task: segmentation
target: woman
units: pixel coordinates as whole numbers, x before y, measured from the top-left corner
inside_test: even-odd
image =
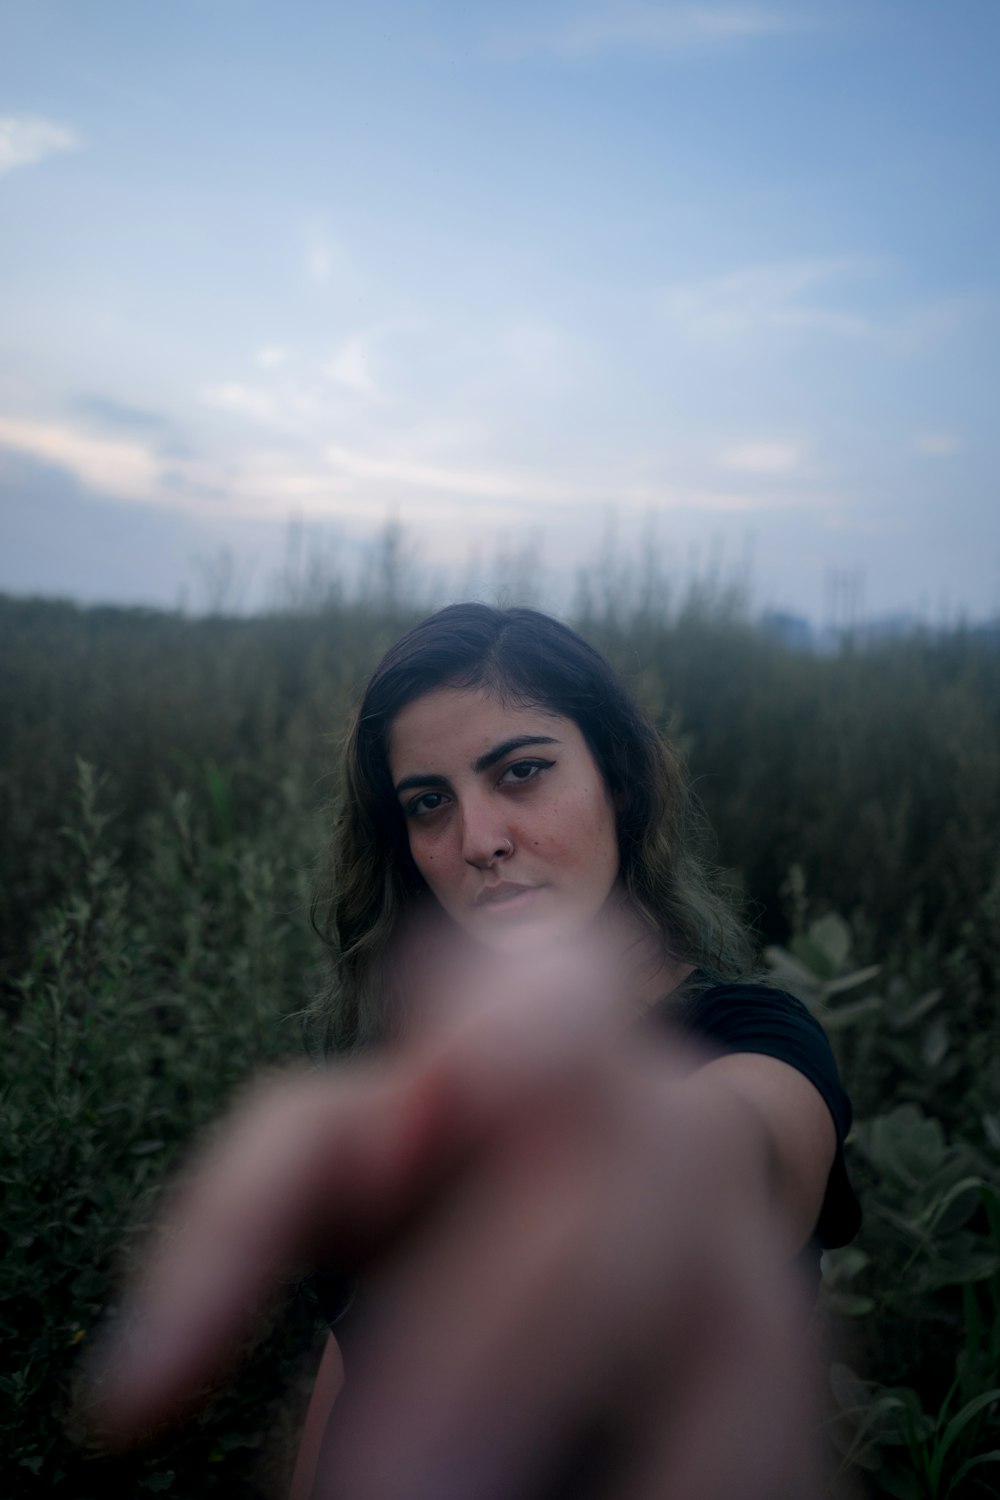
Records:
[[[338,1340],[330,1334],[307,1420],[292,1496],[519,1496],[537,1493],[714,1496],[817,1493],[799,1289],[785,1269],[804,1250],[815,1271],[818,1246],[849,1240],[858,1216],[840,1156],[850,1114],[822,1031],[794,999],[749,982],[749,945],[691,850],[689,805],[678,763],[603,659],[569,629],[536,612],[460,604],[426,619],[391,648],[368,682],[349,738],[330,889],[318,915],[333,956],[333,981],[319,1015],[328,1043],[364,1054],[339,1079],[299,1079],[249,1103],[184,1197],[170,1244],[149,1265],[129,1348],[110,1372],[106,1425],[123,1434],[173,1406],[220,1361],[269,1275],[302,1255],[362,1268],[362,1293],[349,1318],[345,1384]],[[327,1274],[331,1319],[340,1315],[342,1282]]]

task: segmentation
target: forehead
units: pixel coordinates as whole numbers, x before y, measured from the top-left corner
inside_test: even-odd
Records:
[[[420,771],[435,771],[467,765],[506,740],[524,735],[536,734],[557,738],[561,743],[584,746],[583,736],[574,722],[538,705],[504,701],[491,692],[476,688],[465,689],[444,687],[423,695],[402,709],[391,725],[389,741],[389,766],[394,779]]]

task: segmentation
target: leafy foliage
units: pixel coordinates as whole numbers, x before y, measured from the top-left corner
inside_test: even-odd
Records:
[[[919,1500],[1000,1492],[997,1439],[1000,1428],[1000,1143],[994,1115],[981,1108],[991,1087],[990,1102],[995,1109],[999,1029],[994,1011],[990,1050],[956,1047],[942,986],[915,996],[901,973],[890,974],[882,994],[872,992],[872,980],[888,977],[880,968],[852,969],[851,935],[844,922],[829,912],[794,934],[788,948],[767,953],[774,972],[821,1016],[840,1055],[841,1067],[864,1111],[850,1140],[852,1173],[865,1205],[865,1220],[857,1243],[825,1256],[823,1302],[830,1316],[855,1329],[840,1341],[854,1346],[867,1379],[838,1362],[830,1373],[836,1412],[830,1430],[843,1464],[867,1471],[872,1494]],[[931,1107],[947,1105],[940,1112],[956,1123],[952,1137]],[[793,871],[791,886],[802,896],[801,871]]]
[[[172,1163],[260,1064],[302,1055],[296,1015],[309,995],[318,955],[307,912],[333,757],[352,692],[375,655],[407,622],[407,605],[380,599],[255,620],[205,620],[0,599],[0,821],[0,943],[6,959],[0,994],[0,1177],[3,1193],[0,1317],[5,1493],[88,1499],[109,1493],[268,1493],[280,1486],[318,1333],[314,1306],[300,1293],[268,1329],[237,1383],[183,1434],[113,1466],[73,1440],[72,1380]],[[792,654],[746,624],[735,604],[694,596],[671,613],[650,585],[623,611],[613,590],[582,592],[580,626],[612,659],[685,750],[718,839],[720,860],[757,915],[771,970],[824,1018],[854,1099],[857,1124],[848,1152],[866,1210],[858,1243],[826,1257],[823,1298],[840,1334],[831,1376],[833,1445],[873,1495],[929,1500],[1000,1493],[1000,782],[1000,696],[996,645],[963,630],[820,658]]]

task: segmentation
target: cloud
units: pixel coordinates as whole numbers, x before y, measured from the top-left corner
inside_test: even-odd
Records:
[[[286,363],[289,357],[289,350],[282,346],[266,345],[258,348],[254,354],[254,361],[257,366],[263,369],[273,369]]]
[[[719,457],[719,465],[725,469],[755,474],[778,475],[791,473],[799,467],[801,455],[798,449],[790,443],[770,441],[757,441],[728,450]]]
[[[308,227],[305,236],[305,251],[304,268],[307,279],[318,288],[357,286],[359,279],[357,268],[352,262],[343,244],[320,223]]]
[[[918,452],[935,457],[949,457],[961,451],[963,444],[958,434],[948,431],[935,431],[918,434],[914,440],[914,447]]]
[[[322,374],[356,394],[369,399],[378,399],[379,391],[373,369],[373,337],[362,332],[346,339],[323,367]]]
[[[875,328],[870,318],[830,306],[819,300],[822,294],[844,281],[871,275],[875,269],[874,262],[853,258],[806,259],[748,267],[714,277],[674,285],[661,292],[660,307],[666,318],[697,338],[729,339],[768,329],[815,330],[856,338],[870,336]]]
[[[233,515],[280,516],[292,505],[308,515],[374,515],[383,505],[412,500],[418,493],[421,517],[431,513],[461,518],[467,498],[482,501],[574,503],[578,493],[571,486],[498,469],[461,467],[429,463],[416,456],[388,456],[355,448],[328,446],[320,451],[306,449],[295,456],[258,450],[211,461],[165,460],[149,442],[100,438],[66,424],[0,416],[0,445],[67,472],[92,492],[124,500],[200,510],[208,503]],[[236,410],[251,393],[228,387]],[[477,506],[477,523],[483,519],[482,507]]]
[[[371,401],[384,399],[384,385],[387,374],[399,371],[398,349],[391,347],[401,338],[426,332],[424,319],[408,315],[382,319],[351,334],[335,349],[332,355],[319,369],[325,380],[332,380],[353,394]]]
[[[527,502],[543,501],[571,503],[579,496],[574,486],[520,473],[491,468],[469,468],[430,463],[408,456],[384,457],[341,446],[327,446],[326,456],[334,467],[353,479],[389,481],[401,487],[457,494],[483,499],[520,498]]]
[[[331,250],[328,246],[320,242],[316,242],[307,248],[306,269],[309,279],[319,286],[324,286],[329,282],[332,271],[333,261]]]
[[[202,391],[202,397],[208,405],[248,418],[255,422],[270,426],[284,426],[280,404],[272,392],[248,386],[239,382],[225,382],[220,384],[207,387]]]
[[[794,503],[773,484],[764,495],[704,472],[681,478],[674,465],[643,477],[624,478],[612,462],[598,471],[569,452],[530,469],[504,460],[488,430],[438,422],[385,425],[386,405],[365,406],[361,422],[352,409],[332,417],[329,398],[292,385],[277,393],[233,383],[208,393],[216,406],[249,419],[257,430],[251,439],[222,423],[213,451],[193,454],[174,443],[168,453],[151,414],[105,398],[91,398],[88,424],[0,415],[0,446],[70,475],[93,495],[218,521],[286,519],[290,513],[315,522],[337,520],[363,534],[392,513],[433,541],[435,553],[505,530],[543,524],[561,533],[569,547],[594,527],[610,505],[626,520],[665,512],[675,516],[762,514]],[[754,474],[779,472],[788,462],[789,445],[759,442],[731,452],[732,465]],[[368,413],[379,416],[377,429],[368,419]]]
[[[135,499],[152,499],[155,495],[159,461],[154,453],[142,443],[94,438],[62,425],[15,418],[0,418],[0,445],[31,456],[70,472],[89,488],[118,498]]]
[[[20,166],[32,165],[54,153],[78,149],[80,145],[79,137],[73,129],[42,117],[25,115],[15,116],[0,116],[0,174]]]
[[[77,397],[72,406],[86,418],[96,422],[103,427],[120,430],[161,434],[169,431],[171,424],[163,414],[96,394],[87,393]]]
[[[806,21],[783,10],[745,4],[658,4],[656,3],[607,3],[582,10],[556,29],[524,35],[505,43],[503,50],[515,55],[540,51],[568,57],[590,56],[609,51],[631,50],[664,55],[711,49],[801,29]]]
[[[661,290],[656,300],[660,316],[670,330],[704,347],[734,348],[779,335],[816,335],[864,344],[886,355],[911,356],[955,333],[983,309],[974,299],[947,298],[927,303],[890,306],[877,315],[845,305],[846,295],[864,284],[880,281],[884,284],[893,267],[886,259],[858,256],[821,258],[806,258],[748,266],[715,276],[672,284]]]

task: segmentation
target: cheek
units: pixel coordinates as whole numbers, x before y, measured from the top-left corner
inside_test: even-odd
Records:
[[[455,856],[445,840],[425,836],[410,840],[410,853],[416,868],[426,883],[438,898],[446,904],[449,891],[454,888],[462,873],[456,864]]]
[[[551,814],[539,827],[534,838],[529,836],[528,843],[568,874],[572,873],[608,890],[617,878],[619,863],[617,831],[613,808],[602,792],[596,795],[568,798],[553,806]]]

